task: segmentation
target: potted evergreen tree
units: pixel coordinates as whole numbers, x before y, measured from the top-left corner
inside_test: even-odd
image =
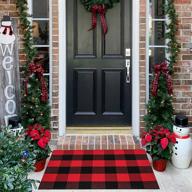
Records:
[[[147,106],[147,113],[144,118],[145,122],[145,130],[148,131],[152,129],[157,125],[161,125],[167,128],[172,131],[173,123],[173,112],[174,112],[172,103],[173,97],[172,98],[173,90],[173,86],[171,77],[169,73],[168,64],[165,62],[158,64],[155,65],[153,79],[151,87],[151,92],[150,99]]]

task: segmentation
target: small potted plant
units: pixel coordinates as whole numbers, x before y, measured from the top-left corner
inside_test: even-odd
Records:
[[[45,166],[46,160],[49,157],[51,150],[48,144],[51,138],[51,134],[49,130],[47,130],[40,124],[33,124],[35,125],[30,125],[26,131],[27,138],[31,143],[33,147],[31,149],[36,156],[35,171],[36,172],[43,170]]]
[[[168,160],[170,160],[172,155],[173,144],[176,143],[176,139],[174,133],[173,133],[168,129],[160,125],[157,125],[155,128],[147,132],[144,132],[141,142],[142,142],[142,146],[145,146],[147,153],[151,155],[153,163],[153,168],[158,171],[163,171],[166,169],[167,161]]]

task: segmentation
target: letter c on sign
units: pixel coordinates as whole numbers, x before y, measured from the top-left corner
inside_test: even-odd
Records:
[[[10,100],[14,98],[15,96],[11,91],[14,91],[14,86],[13,85],[10,85],[6,86],[6,88],[4,90],[5,97]],[[9,91],[10,88],[10,92]]]

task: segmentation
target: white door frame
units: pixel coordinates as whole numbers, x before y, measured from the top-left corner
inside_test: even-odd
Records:
[[[140,0],[132,0],[132,35],[132,83],[132,125],[133,135],[137,137],[139,137],[140,127],[140,107],[139,102],[140,94],[139,61],[139,27],[140,5]],[[66,132],[66,82],[66,70],[67,58],[66,54],[62,54],[67,52],[66,41],[66,1],[68,0],[58,0],[59,12],[59,136],[63,136]]]

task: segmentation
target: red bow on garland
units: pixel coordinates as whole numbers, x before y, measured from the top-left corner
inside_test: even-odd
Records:
[[[43,67],[41,66],[43,65],[31,63],[29,66],[29,68],[30,74],[34,74],[33,73],[37,74],[38,77],[41,83],[41,101],[46,102],[48,99],[48,94],[47,89],[46,82],[43,75],[44,71]],[[26,80],[25,83],[25,90],[27,96],[28,94],[28,90],[27,86],[28,84],[28,80]]]
[[[169,95],[173,94],[173,84],[170,74],[169,76],[169,72],[168,67],[166,62],[164,62],[162,63],[157,65],[156,64],[154,68],[155,76],[155,77],[152,83],[152,94],[153,96],[157,96],[157,94],[159,79],[160,75],[163,74],[165,76],[167,84],[168,93]]]
[[[95,29],[97,25],[97,12],[100,16],[101,22],[104,34],[106,34],[108,29],[105,17],[106,9],[104,3],[103,5],[99,4],[94,4],[96,5],[93,5],[91,9],[92,13],[92,28],[89,30]]]

